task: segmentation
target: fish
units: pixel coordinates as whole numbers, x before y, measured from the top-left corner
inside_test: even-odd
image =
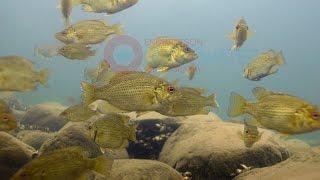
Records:
[[[237,22],[237,23],[233,32],[228,36],[234,43],[234,44],[231,49],[232,50],[238,50],[251,35],[252,33],[253,32],[249,31],[249,25],[248,27],[247,23],[243,17]]]
[[[254,81],[258,81],[267,76],[276,73],[281,65],[285,64],[285,60],[283,55],[281,51],[277,53],[276,53],[272,50],[268,50],[268,51],[261,54],[254,59],[252,61],[244,70],[244,77],[250,80]]]
[[[189,80],[192,80],[194,77],[195,73],[197,69],[195,65],[193,64],[191,65],[190,65],[186,71],[186,75],[187,74]]]
[[[110,14],[114,14],[129,8],[130,7],[134,5],[139,1],[137,0],[82,0],[81,3],[83,5],[82,9],[86,12],[105,13]]]
[[[289,135],[310,132],[320,129],[320,113],[318,107],[298,97],[284,93],[277,92],[273,92],[261,87],[257,87],[252,90],[252,92],[257,99],[257,103],[249,102],[239,94],[232,92],[230,98],[230,105],[228,111],[228,115],[231,117],[235,117],[243,114],[247,114],[252,115],[253,119],[250,123],[254,125],[260,126],[269,129],[274,130],[283,134]]]
[[[72,106],[69,107],[65,110],[59,114],[59,116],[64,118],[70,121],[74,122],[85,121],[89,119],[94,116],[99,115],[99,113],[90,109],[88,106],[85,106],[81,104],[76,105]]]
[[[89,127],[91,136],[94,141],[102,148],[120,149],[128,147],[128,140],[133,141],[137,140],[136,139],[136,130],[137,126],[129,122],[130,118],[130,117],[126,115],[122,115],[114,113],[108,113],[90,124]]]
[[[241,132],[239,132],[239,138],[243,140],[246,147],[249,148],[251,147],[257,142],[261,139],[263,133],[260,133],[258,130],[257,126],[251,125],[244,121],[244,128],[243,133]]]
[[[101,76],[99,75],[105,72],[103,71],[107,71],[110,70],[110,65],[107,60],[102,60],[96,68],[92,69],[85,69],[84,73],[85,75],[86,80],[90,80],[92,83],[96,83],[98,81],[102,81],[97,77]]]
[[[153,111],[160,107],[162,103],[168,102],[180,97],[179,93],[174,85],[164,80],[150,74],[142,72],[130,72],[128,76],[123,77],[122,74],[112,78],[106,85],[99,87],[92,84],[86,82],[82,82],[81,84],[83,92],[83,102],[86,106],[90,104],[97,100],[103,100],[107,101],[111,105],[121,110],[130,111]]]
[[[36,56],[40,55],[44,58],[51,58],[60,54],[58,54],[58,50],[64,46],[65,45],[59,44],[41,44],[43,45],[36,46],[34,49],[34,55]]]
[[[4,131],[7,132],[15,129],[18,128],[18,124],[15,116],[14,116],[12,111],[4,100],[0,99],[0,131]]]
[[[87,157],[87,152],[82,150],[82,148],[78,147],[70,147],[68,148],[60,149],[41,156],[32,160],[26,164],[17,172],[13,176],[10,180],[26,180],[43,179],[47,180],[62,179],[81,179],[81,177],[85,176],[88,171],[94,171],[104,176],[104,178],[108,178],[113,164],[113,159],[106,157],[108,156],[102,155],[92,159]]]
[[[64,46],[58,50],[58,54],[62,55],[63,56],[68,59],[73,60],[77,59],[78,60],[84,60],[90,57],[95,55],[95,51],[90,49],[92,48],[85,44],[74,43],[72,44],[68,44]]]
[[[104,21],[102,20],[83,20],[68,27],[60,32],[56,33],[55,36],[56,39],[66,44],[76,43],[85,44],[97,44],[101,43],[106,40],[109,36],[114,35],[120,35],[124,34],[122,29],[121,24],[117,24],[110,26]]]
[[[17,56],[13,55],[11,56],[6,56],[0,57],[0,91],[17,91],[19,92],[32,91],[36,89],[38,85],[38,83],[42,84],[43,86],[47,86],[47,82],[48,76],[49,71],[47,69],[43,69],[39,71],[36,71],[32,62],[20,56]]]
[[[146,72],[150,72],[155,69],[159,72],[165,72],[173,68],[175,68],[193,61],[197,59],[198,57],[197,53],[192,49],[185,43],[178,39],[176,39],[165,37],[159,37],[154,41],[152,42],[147,51],[146,57],[147,63]]]
[[[66,27],[68,27],[70,24],[70,16],[72,11],[73,1],[74,0],[60,0],[61,11],[64,21]]]
[[[171,116],[186,116],[200,114],[208,114],[210,111],[210,107],[216,108],[220,106],[216,100],[216,96],[217,95],[213,94],[207,97],[202,95],[204,92],[204,90],[196,88],[183,87],[178,89],[181,94],[181,97],[180,97],[175,100],[168,103],[164,103],[161,107],[157,112],[161,113],[162,115]]]

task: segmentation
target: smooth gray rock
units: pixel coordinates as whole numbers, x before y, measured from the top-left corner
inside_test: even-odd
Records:
[[[110,179],[113,180],[182,180],[182,178],[181,174],[169,166],[163,163],[157,161],[147,160],[128,159],[126,160],[115,160],[111,171],[111,175]]]
[[[263,168],[259,168],[251,170],[240,175],[235,178],[235,180],[257,180],[255,179],[264,180],[288,180],[286,179],[295,180],[320,180],[320,156],[319,151],[310,149],[308,150],[304,150],[300,152],[295,152],[293,156],[286,160],[273,166]]]
[[[24,165],[30,161],[36,154],[36,150],[9,134],[4,132],[0,132],[0,179],[8,179],[17,171]]]
[[[287,159],[290,155],[283,142],[274,137],[274,134],[270,131],[259,129],[263,134],[261,140],[255,144],[252,148],[246,148],[243,142],[240,138],[238,134],[239,131],[243,132],[243,125],[234,123],[228,123],[220,121],[201,121],[193,117],[195,119],[190,119],[181,125],[170,137],[165,144],[160,155],[159,160],[175,168],[180,172],[184,172],[188,171],[192,173],[193,179],[229,179],[233,177],[237,169],[241,167],[240,165],[242,164],[253,167],[263,167],[272,165],[278,163]]]
[[[54,103],[43,103],[45,104],[40,104],[32,107],[28,110],[21,120],[21,124],[22,124],[27,127],[25,128],[28,129],[34,129],[43,130],[47,129],[50,131],[57,131],[64,126],[67,122],[68,121],[64,119],[59,117],[59,115],[62,111],[66,109],[67,108],[61,105],[62,104]]]

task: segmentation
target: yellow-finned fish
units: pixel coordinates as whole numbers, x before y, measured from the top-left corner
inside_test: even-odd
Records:
[[[16,119],[11,110],[5,101],[4,101],[0,99],[0,131],[10,131],[16,129],[18,126]]]
[[[243,132],[239,132],[239,136],[244,142],[245,146],[249,148],[253,146],[254,144],[260,140],[263,133],[260,133],[258,130],[257,126],[251,125],[244,121],[244,128]]]
[[[249,114],[256,120],[258,124],[266,128],[274,130],[284,134],[297,134],[309,132],[320,129],[320,113],[318,107],[311,104],[297,97],[287,94],[269,91],[261,87],[253,88],[253,93],[257,99],[256,103],[249,102],[237,93],[232,93],[230,99],[230,103],[228,115],[232,117],[238,116],[244,114]]]
[[[39,83],[45,86],[47,86],[48,71],[49,70],[45,69],[38,71],[36,71],[34,66],[32,62],[20,56],[3,56],[5,57],[0,57],[0,91],[18,91],[22,92],[27,91],[31,91],[36,89],[38,84]]]
[[[99,115],[99,113],[93,110],[92,110],[87,106],[81,105],[83,104],[79,104],[77,105],[71,106],[62,112],[61,112],[59,116],[64,118],[70,121],[74,122],[85,121],[91,118],[92,116]]]
[[[215,94],[213,94],[207,97],[203,96],[203,90],[201,89],[193,88],[189,88],[183,87],[185,88],[179,88],[180,94],[181,92],[181,97],[176,100],[173,101],[163,105],[162,106],[157,112],[167,116],[184,116],[200,114],[208,114],[210,110],[209,108],[211,107],[215,107],[215,108],[219,106],[216,100],[216,98]]]
[[[133,141],[137,140],[136,139],[136,125],[131,124],[129,123],[130,117],[125,115],[122,115],[114,113],[109,113],[105,115],[96,120],[97,121],[92,122],[90,126],[91,136],[98,145],[103,148],[109,148],[113,149],[122,148],[126,148],[128,145],[128,140]]]
[[[233,48],[232,46],[231,50],[238,50],[248,38],[250,36],[251,32],[249,30],[249,25],[248,27],[247,23],[243,17],[237,22],[237,23],[234,30],[229,36],[229,37],[234,43]]]
[[[76,43],[72,43],[74,44],[68,44],[64,46],[58,50],[58,54],[62,55],[63,56],[68,59],[75,60],[75,59],[80,60],[84,60],[90,57],[95,55],[95,51],[90,49],[92,48],[85,44]]]
[[[171,38],[165,37],[160,37],[153,41],[149,47],[146,54],[147,66],[146,71],[149,72],[155,69],[160,72],[164,71],[168,71],[170,69],[178,67],[184,64],[188,63],[197,59],[198,57],[197,53],[192,49],[185,43],[178,39]]]
[[[124,10],[134,5],[139,1],[137,0],[81,0],[81,4],[83,4],[83,10],[86,12],[105,13],[109,14],[113,14]],[[80,0],[76,0],[78,1]]]
[[[60,41],[67,44],[75,43],[86,44],[97,44],[101,43],[106,40],[109,36],[114,35],[121,35],[122,33],[122,28],[120,24],[117,24],[110,26],[105,22],[102,20],[86,20],[75,23],[62,31],[55,34],[55,38]]]
[[[100,87],[84,82],[82,83],[83,95],[83,101],[86,106],[92,103],[97,100],[105,100],[113,106],[119,109],[127,111],[155,111],[160,107],[162,103],[170,101],[179,97],[179,93],[173,85],[166,81],[155,76],[149,74],[147,73],[137,72],[130,75],[130,79],[129,77],[122,78],[122,76],[115,76],[119,78],[111,79],[109,83],[105,85]]]
[[[278,70],[281,65],[285,64],[285,61],[283,55],[281,51],[277,53],[272,50],[268,50],[268,51],[261,54],[254,59],[252,61],[245,69],[244,72],[244,77],[250,80],[257,81],[258,81],[262,78],[272,74],[275,74]]]
[[[95,171],[102,175],[106,178],[109,176],[113,163],[113,159],[107,158],[104,154],[94,159],[88,158],[85,151],[84,151],[79,147],[69,147],[71,148],[60,149],[39,157],[31,161],[22,167],[10,180],[37,180],[44,179],[42,180],[73,179],[79,179],[83,177],[90,170]]]

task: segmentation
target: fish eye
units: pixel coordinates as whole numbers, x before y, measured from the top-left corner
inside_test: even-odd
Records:
[[[2,118],[3,121],[8,121],[9,119],[10,118],[6,115],[5,114]]]
[[[248,134],[249,132],[250,131],[246,130],[245,133]]]
[[[170,86],[167,88],[168,92],[173,93],[175,90],[175,88],[171,86]]]
[[[191,48],[187,47],[185,48],[185,52],[191,52],[193,50]]]
[[[240,27],[238,24],[236,27],[237,31]]]
[[[312,115],[312,118],[318,120],[320,117],[320,116],[317,112],[313,112],[311,115]]]

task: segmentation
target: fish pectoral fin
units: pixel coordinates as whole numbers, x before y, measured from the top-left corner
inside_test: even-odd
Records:
[[[248,30],[247,33],[247,39],[252,37],[255,33],[256,32],[252,31]]]
[[[227,38],[233,41],[237,38],[235,38],[235,33],[233,32],[229,33],[231,34],[226,35]]]
[[[82,10],[86,12],[94,12],[93,8],[89,5],[88,4],[84,4],[83,6],[82,4]]]
[[[120,109],[110,104],[109,102],[101,100],[98,100],[89,105],[91,108],[92,106],[92,110],[96,110],[98,112],[102,114],[113,113],[127,113],[128,111]]]
[[[278,72],[278,68],[280,68],[276,65],[275,65],[271,67],[269,71],[269,74],[274,74]]]
[[[158,69],[157,67],[157,72],[167,72],[169,69],[169,67],[159,67]]]

